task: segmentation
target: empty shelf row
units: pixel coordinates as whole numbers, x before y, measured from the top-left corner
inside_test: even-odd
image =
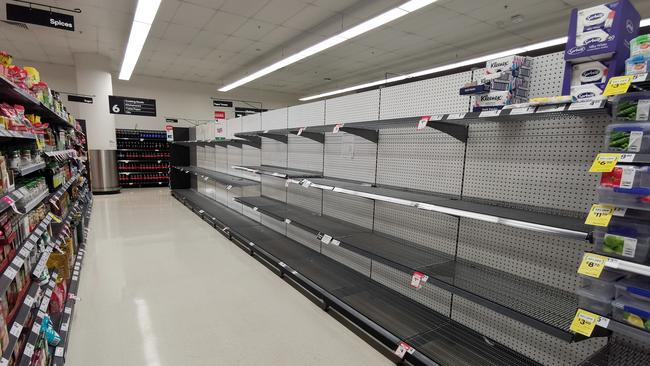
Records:
[[[252,252],[266,260],[286,276],[298,282],[332,307],[345,314],[366,330],[391,347],[396,347],[401,340],[415,347],[416,351],[406,357],[424,364],[432,364],[431,360],[441,365],[538,365],[535,361],[514,352],[495,342],[489,341],[478,333],[378,283],[338,262],[300,244],[192,190],[173,190],[172,194],[207,221]]]
[[[584,224],[584,217],[578,217],[583,214],[569,212],[563,215],[545,213],[510,207],[506,207],[505,203],[495,202],[486,203],[458,197],[438,194],[433,192],[410,190],[404,188],[391,186],[378,186],[370,183],[350,181],[322,177],[322,173],[270,166],[234,166],[233,168],[259,174],[288,179],[290,183],[298,184],[306,188],[312,188],[397,204],[410,207],[493,223],[549,234],[557,235],[569,238],[585,240],[590,238],[591,228]]]
[[[197,167],[193,166],[174,166],[173,168],[187,173],[191,173],[198,176],[216,181],[223,184],[223,185],[235,187],[252,186],[259,185],[260,183],[256,181],[239,177],[224,173],[202,168]]]
[[[577,306],[577,297],[572,293],[485,266],[460,259],[454,261],[454,255],[374,231],[354,224],[265,197],[240,197],[235,199],[261,213],[299,227],[314,234],[314,242],[320,241],[319,245],[336,245],[375,261],[383,263],[409,274],[420,272],[429,276],[429,283],[475,302],[567,341],[574,337],[568,330]],[[318,239],[326,235],[327,240]]]

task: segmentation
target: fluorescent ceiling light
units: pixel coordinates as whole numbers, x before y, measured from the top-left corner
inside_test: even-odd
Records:
[[[161,0],[138,0],[138,2],[127,45],[119,76],[120,80],[129,80],[138,60],[156,14],[160,5]]]
[[[290,56],[219,89],[222,92],[226,92],[264,76],[296,62],[346,41],[383,25],[437,1],[438,0],[412,0],[379,15],[310,47]]]

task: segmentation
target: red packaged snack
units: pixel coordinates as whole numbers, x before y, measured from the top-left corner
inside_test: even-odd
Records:
[[[52,293],[49,305],[49,314],[56,314],[60,313],[63,309],[65,305],[65,301],[67,294],[66,281],[60,281],[55,287]]]
[[[623,168],[619,167],[615,167],[612,172],[602,173],[600,185],[604,187],[618,187],[620,186],[623,173]]]

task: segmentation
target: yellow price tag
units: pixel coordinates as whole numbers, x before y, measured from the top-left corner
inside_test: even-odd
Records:
[[[627,92],[634,78],[634,75],[626,75],[620,76],[610,78],[606,87],[603,93],[603,96],[610,96],[614,95],[623,94]]]
[[[607,227],[615,211],[615,207],[611,205],[601,204],[594,204],[591,208],[587,217],[585,224],[594,226],[598,226]]]
[[[578,309],[569,329],[574,332],[585,336],[590,337],[594,330],[597,324],[600,317],[599,315],[586,311],[582,309]]]
[[[53,220],[57,223],[61,223],[62,221],[61,219],[52,213],[50,211],[49,215],[52,219]]]
[[[604,256],[596,254],[590,253],[585,253],[582,260],[578,270],[578,273],[583,275],[592,277],[599,278],[604,268],[608,258]]]
[[[589,172],[611,172],[621,158],[621,154],[613,153],[600,153],[596,157],[589,170]]]

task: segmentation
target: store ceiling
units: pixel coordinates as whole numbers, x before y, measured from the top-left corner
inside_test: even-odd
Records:
[[[600,4],[604,1],[566,0],[441,0],[413,14],[255,81],[247,86],[306,95],[383,78],[387,74],[401,74],[499,50],[565,35],[571,8]],[[311,45],[336,33],[404,2],[400,0],[163,0],[134,74],[212,83],[216,88]],[[72,65],[74,52],[95,52],[110,56],[115,73],[119,70],[137,0],[43,0],[42,2],[62,7],[82,9],[83,13],[75,15],[77,32],[70,32],[29,25],[29,31],[0,22],[0,49],[6,49],[18,59]],[[632,0],[644,18],[650,17],[650,0]],[[510,18],[519,15],[524,19],[517,24]],[[0,17],[6,19],[2,5]]]

